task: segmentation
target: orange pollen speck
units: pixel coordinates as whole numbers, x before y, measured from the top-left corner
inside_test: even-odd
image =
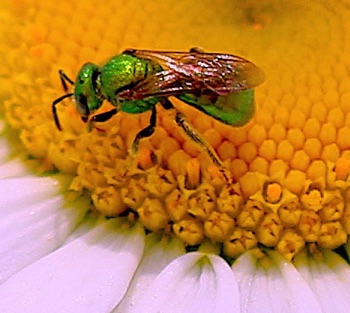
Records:
[[[276,203],[281,199],[282,193],[282,189],[280,185],[276,183],[270,183],[265,185],[265,200],[268,202],[272,203]]]

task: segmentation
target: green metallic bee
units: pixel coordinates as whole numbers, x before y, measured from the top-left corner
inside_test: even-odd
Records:
[[[253,88],[263,82],[265,73],[252,63],[240,57],[228,54],[206,53],[198,48],[193,48],[188,52],[168,52],[141,50],[127,50],[111,59],[102,67],[89,63],[83,65],[74,83],[61,69],[59,73],[64,90],[68,90],[67,83],[74,85],[74,93],[68,93],[53,101],[52,106],[53,115],[57,128],[61,131],[61,126],[57,114],[56,105],[66,98],[73,96],[78,110],[83,121],[88,123],[88,130],[97,122],[104,122],[120,111],[136,114],[151,110],[150,124],[139,132],[136,136],[131,147],[131,154],[135,155],[138,149],[140,139],[152,136],[156,125],[156,104],[160,103],[165,109],[175,111],[175,121],[185,132],[190,138],[196,142],[205,150],[216,165],[220,166],[221,162],[214,151],[189,124],[184,117],[172,104],[168,97],[173,96],[226,124],[237,127],[246,124],[253,116],[255,109]],[[91,116],[95,111],[101,107],[104,100],[109,101],[115,108],[107,112]]]

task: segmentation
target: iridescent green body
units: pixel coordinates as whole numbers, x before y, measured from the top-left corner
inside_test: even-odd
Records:
[[[230,94],[226,96],[220,96],[212,100],[207,95],[201,95],[197,97],[192,94],[179,95],[178,98],[188,104],[195,107],[218,120],[226,124],[236,127],[245,125],[253,116],[255,112],[254,97],[254,89],[248,89],[240,92]]]
[[[260,84],[264,78],[263,72],[251,62],[239,57],[227,54],[205,53],[197,48],[193,48],[188,52],[162,52],[143,50],[127,50],[109,60],[104,66],[100,67],[91,63],[87,63],[83,66],[78,74],[75,83],[71,80],[60,70],[60,76],[64,89],[67,90],[67,82],[74,85],[74,92],[63,96],[55,100],[52,106],[54,118],[58,129],[61,129],[56,110],[56,105],[67,97],[74,96],[77,108],[84,122],[88,122],[88,128],[92,129],[93,123],[106,121],[119,111],[135,114],[151,111],[150,125],[138,133],[131,149],[133,153],[137,151],[139,140],[153,134],[156,123],[156,104],[160,103],[165,109],[176,111],[175,121],[186,133],[189,137],[201,145],[207,152],[215,163],[219,165],[220,161],[214,152],[186,121],[182,114],[175,109],[168,97],[173,96],[226,124],[237,127],[246,124],[252,117],[254,113],[254,87]],[[91,115],[101,107],[104,100],[108,101],[115,107],[111,111],[95,115]]]
[[[94,64],[90,63],[86,63],[82,68],[79,73],[76,80],[74,94],[75,99],[81,99],[82,95],[86,97],[90,115],[101,107],[104,99],[108,100],[110,103],[121,111],[133,114],[138,114],[149,110],[159,102],[159,98],[151,97],[141,100],[125,100],[121,101],[118,97],[118,93],[134,86],[139,82],[143,80],[148,76],[156,73],[162,70],[159,65],[147,60],[143,60],[126,54],[120,54],[110,59],[104,66],[100,68]]]

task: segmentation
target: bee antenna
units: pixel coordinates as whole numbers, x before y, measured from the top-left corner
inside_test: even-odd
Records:
[[[60,131],[62,130],[58,117],[57,112],[56,105],[65,99],[74,95],[73,93],[69,93],[60,97],[53,101],[52,106],[52,111],[56,126]]]
[[[74,82],[66,75],[62,69],[60,69],[59,72],[60,79],[64,90],[66,93],[68,89],[67,82],[72,85],[74,85]]]

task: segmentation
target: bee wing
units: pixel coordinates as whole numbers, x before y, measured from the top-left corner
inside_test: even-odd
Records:
[[[263,82],[265,76],[262,70],[246,59],[231,54],[205,53],[197,49],[191,49],[191,52],[168,52],[141,50],[128,50],[124,53],[129,53],[136,57],[148,60],[157,63],[164,69],[164,73],[155,75],[157,77],[149,79],[148,83],[156,83],[158,77],[163,79],[159,84],[162,88],[167,89],[169,85],[177,83],[177,88],[178,93],[211,93],[218,95],[224,95],[249,89],[255,87]],[[152,89],[150,85],[149,89]]]
[[[144,79],[131,89],[118,94],[125,99],[134,100],[154,96],[169,96],[174,95],[191,105],[220,121],[229,125],[236,126],[241,126],[247,123],[252,117],[254,113],[254,92],[253,88],[263,82],[264,78],[264,73],[252,63],[242,58],[233,55],[210,53],[204,53],[198,50],[192,49],[189,53],[175,52],[159,52],[143,50],[132,50],[125,52],[140,58],[152,61],[159,64],[163,70]]]
[[[198,93],[198,90],[194,88],[191,84],[183,80],[180,80],[177,74],[170,70],[162,71],[155,74],[150,75],[131,88],[118,93],[118,98],[126,100],[140,100],[148,97],[167,96],[175,95],[186,94]]]

